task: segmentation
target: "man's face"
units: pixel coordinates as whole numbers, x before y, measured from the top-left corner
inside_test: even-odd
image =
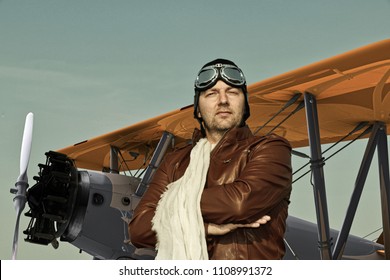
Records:
[[[199,94],[199,111],[200,117],[204,120],[205,128],[207,133],[223,133],[231,128],[239,126],[242,122],[245,106],[245,97],[242,89],[233,87],[220,80],[211,88]]]

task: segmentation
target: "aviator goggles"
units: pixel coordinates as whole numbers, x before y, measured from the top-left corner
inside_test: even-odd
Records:
[[[211,87],[215,84],[217,80],[221,79],[228,84],[235,87],[243,87],[246,83],[244,75],[240,69],[234,65],[218,63],[214,65],[206,67],[200,70],[195,81],[195,89],[202,91],[207,89]]]

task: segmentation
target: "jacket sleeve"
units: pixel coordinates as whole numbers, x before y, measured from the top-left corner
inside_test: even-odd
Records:
[[[161,196],[166,189],[166,187],[169,183],[169,179],[166,171],[167,169],[166,162],[164,159],[156,172],[148,188],[134,211],[132,219],[129,224],[129,231],[131,243],[138,248],[154,248],[156,244],[156,235],[152,228],[152,222],[158,202]]]
[[[201,210],[204,218],[204,222],[220,224],[231,223],[245,223],[252,222],[261,217],[272,212],[273,208],[278,208],[279,204],[288,202],[291,191],[292,172],[291,163],[291,147],[289,143],[283,139],[278,137],[271,137],[264,142],[260,143],[252,149],[250,156],[246,165],[237,178],[233,182],[216,186],[208,186],[204,190],[201,199]]]

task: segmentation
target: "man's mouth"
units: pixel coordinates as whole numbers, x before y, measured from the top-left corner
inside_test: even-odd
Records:
[[[233,113],[229,111],[219,111],[215,114],[218,115],[223,116],[227,116]]]

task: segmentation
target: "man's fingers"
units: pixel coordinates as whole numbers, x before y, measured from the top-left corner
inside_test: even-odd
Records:
[[[272,219],[271,218],[271,217],[267,215],[264,216],[256,221],[254,222],[257,223],[261,224],[265,224]]]
[[[243,224],[234,224],[235,228],[256,228],[260,226],[260,223],[258,222],[253,222],[255,223]]]
[[[256,221],[252,223],[246,224],[236,224],[238,228],[239,227],[247,227],[256,228],[261,226],[259,225],[263,225],[265,224],[271,220],[271,217],[267,215],[264,216]]]

